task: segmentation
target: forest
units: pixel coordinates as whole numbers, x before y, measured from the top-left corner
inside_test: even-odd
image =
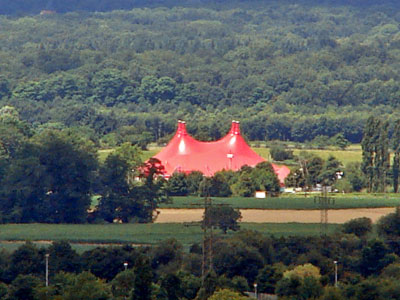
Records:
[[[340,133],[350,142],[361,143],[364,124],[371,114],[390,121],[389,136],[393,131],[393,122],[399,118],[399,98],[400,16],[393,1],[376,2],[372,1],[243,1],[152,1],[148,4],[141,1],[68,1],[37,1],[27,3],[21,0],[0,4],[0,28],[0,106],[8,105],[16,107],[22,119],[38,130],[72,128],[101,147],[112,147],[127,142],[144,146],[150,142],[165,143],[174,131],[177,118],[188,121],[188,131],[197,138],[204,140],[216,139],[227,133],[230,120],[236,119],[241,121],[243,132],[249,140],[284,140],[303,142],[322,137],[332,137]],[[39,14],[44,9],[55,10],[54,14]]]

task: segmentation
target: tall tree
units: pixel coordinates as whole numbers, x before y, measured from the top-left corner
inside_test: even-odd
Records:
[[[364,174],[366,175],[368,183],[368,191],[371,192],[372,190],[374,176],[374,172],[373,168],[374,164],[374,147],[376,136],[376,132],[377,122],[373,116],[368,118],[366,125],[364,129],[362,143],[361,142],[362,148],[362,165],[361,167]]]
[[[94,172],[97,168],[96,151],[91,143],[70,132],[45,131],[39,135],[35,136],[18,151],[16,158],[12,160],[2,181],[0,192],[2,221],[25,222],[74,223],[86,222],[87,211],[91,202],[91,186],[94,176]]]
[[[397,120],[394,127],[394,130],[392,138],[392,144],[391,142],[393,153],[394,153],[392,169],[393,183],[393,189],[396,194],[398,192],[399,182],[400,157],[400,120]]]
[[[329,156],[327,160],[323,163],[321,171],[318,177],[318,179],[324,187],[325,186],[329,186],[334,184],[337,178],[336,174],[338,170],[339,172],[340,163],[335,157],[331,156]]]
[[[388,122],[384,122],[371,116],[367,121],[364,132],[362,143],[362,172],[366,175],[368,183],[368,192],[374,191],[383,192],[386,190],[386,179],[388,170],[390,165],[388,132]]]
[[[138,152],[135,154],[124,145],[108,156],[101,170],[101,181],[103,186],[97,211],[104,220],[111,222],[116,219],[125,222],[152,222],[154,215],[153,214],[159,203],[170,200],[169,199],[165,185],[165,180],[160,177],[163,172],[163,167],[157,159],[151,159],[138,168],[137,161]],[[134,180],[134,175],[141,180]],[[124,151],[120,151],[123,147]]]
[[[383,122],[379,128],[379,136],[377,140],[376,151],[375,167],[376,171],[375,177],[376,177],[375,183],[376,185],[375,190],[379,192],[386,192],[386,181],[387,175],[390,165],[389,143],[388,132],[389,122]]]
[[[131,300],[150,300],[152,291],[152,281],[153,275],[150,263],[147,257],[142,255],[137,258],[134,268],[135,275]]]

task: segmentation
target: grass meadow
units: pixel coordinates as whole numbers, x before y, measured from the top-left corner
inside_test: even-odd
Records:
[[[200,225],[195,223],[185,224],[169,223],[167,224],[86,224],[80,225],[50,224],[10,224],[0,225],[0,249],[13,250],[22,244],[18,241],[30,240],[44,246],[49,245],[49,241],[65,240],[71,242],[74,248],[80,251],[84,251],[102,244],[111,245],[128,243],[135,245],[151,245],[170,238],[175,238],[186,248],[193,244],[202,240],[202,231]],[[241,229],[254,230],[266,235],[283,236],[307,236],[320,234],[320,229],[319,224],[304,224],[294,223],[280,224],[266,223],[262,224],[256,223],[241,223]],[[332,224],[328,224],[328,233],[333,233],[340,225]],[[227,236],[234,235],[231,231]],[[217,229],[215,233],[221,233]]]
[[[213,204],[225,204],[230,205],[235,208],[246,209],[295,209],[299,210],[318,209],[319,205],[314,202],[314,197],[321,194],[310,194],[308,193],[306,197],[305,194],[297,195],[288,195],[280,197],[272,197],[263,199],[239,197],[219,198],[213,197]],[[330,207],[333,209],[370,208],[391,207],[400,206],[400,199],[399,195],[393,194],[367,194],[355,193],[353,194],[334,194],[330,195],[333,200],[334,198],[334,204]],[[203,207],[204,198],[192,196],[186,197],[174,197],[172,203],[168,204],[161,204],[159,208],[196,208]]]
[[[299,155],[302,151],[316,155],[324,159],[326,159],[331,155],[338,159],[344,166],[351,162],[361,162],[362,157],[362,153],[361,148],[357,145],[353,145],[355,146],[350,147],[346,150],[330,149],[322,149],[324,150],[316,149],[293,149],[293,155]],[[270,153],[269,148],[255,148],[251,148],[262,157],[270,161]]]

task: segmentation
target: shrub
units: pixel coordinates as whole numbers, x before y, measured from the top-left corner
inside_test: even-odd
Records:
[[[290,150],[286,150],[281,146],[274,146],[270,149],[270,153],[273,160],[278,161],[283,161],[289,159],[293,159],[293,152]]]
[[[350,234],[354,234],[359,237],[362,237],[366,235],[370,232],[372,231],[372,223],[371,219],[364,217],[360,218],[353,219],[343,224],[342,232]]]

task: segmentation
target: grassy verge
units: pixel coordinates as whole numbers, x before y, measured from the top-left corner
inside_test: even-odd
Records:
[[[218,204],[228,204],[235,208],[248,209],[299,209],[303,210],[312,209],[318,209],[319,207],[314,201],[314,196],[319,195],[320,194],[308,194],[308,197],[300,196],[285,196],[274,198],[269,198],[263,199],[239,197],[219,198],[213,198],[213,203]],[[333,194],[332,197],[335,200],[332,206],[333,209],[369,208],[388,207],[393,207],[400,206],[400,198],[394,194],[371,194],[350,194],[346,195],[338,194]],[[204,198],[188,196],[190,197],[174,197],[172,204],[162,204],[160,208],[198,208],[203,206]]]
[[[14,249],[20,245],[19,243],[11,243],[5,241],[23,241],[27,240],[36,241],[47,241],[66,240],[73,243],[83,251],[97,245],[90,245],[90,243],[111,243],[155,244],[163,240],[171,238],[175,238],[186,247],[196,242],[201,242],[202,238],[202,231],[200,226],[194,225],[176,224],[137,224],[81,225],[47,224],[12,224],[0,225],[0,248],[4,248],[10,250]],[[303,236],[320,234],[319,225],[315,224],[302,224],[296,223],[278,224],[264,223],[266,224],[250,223],[241,223],[241,229],[255,230],[267,235],[282,236],[298,235]],[[329,224],[328,229],[328,234],[333,232],[341,225]],[[234,233],[228,233],[229,236]]]

